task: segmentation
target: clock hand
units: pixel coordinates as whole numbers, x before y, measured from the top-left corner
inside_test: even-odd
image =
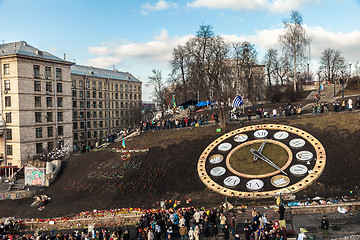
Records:
[[[278,170],[284,174],[287,175],[287,173],[285,172],[270,160],[264,156],[264,155],[253,149],[250,149],[251,152],[256,156],[257,156],[264,161]]]
[[[260,153],[261,153],[264,147],[267,140],[266,138],[265,140],[261,145],[257,151]],[[253,160],[256,161],[257,161],[259,157],[255,155],[254,156]]]

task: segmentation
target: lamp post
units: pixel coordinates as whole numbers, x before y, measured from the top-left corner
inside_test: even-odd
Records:
[[[342,99],[344,99],[344,73],[346,72],[342,71],[340,72],[342,73],[340,82],[342,86]]]
[[[319,97],[321,93],[321,74],[320,76],[321,72],[320,70],[318,73],[319,89]]]
[[[335,99],[336,91],[336,73],[333,78],[334,90],[333,98],[334,97]]]

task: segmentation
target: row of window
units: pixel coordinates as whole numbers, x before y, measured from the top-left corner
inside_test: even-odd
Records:
[[[104,136],[104,132],[102,131],[97,132],[99,131],[89,132],[91,131],[87,132],[87,137],[88,139],[92,139],[103,138]],[[74,133],[73,136],[74,141],[80,140],[84,140],[85,138],[86,133],[85,132],[81,132],[79,133]]]
[[[41,91],[41,81],[34,81],[34,91]],[[4,80],[4,90],[9,91],[11,90],[10,80]],[[46,92],[52,92],[53,90],[53,86],[52,82],[46,82]],[[56,83],[56,91],[57,93],[61,93],[63,92],[63,88],[62,83]]]
[[[39,154],[44,152],[43,143],[36,143],[36,154]],[[12,156],[13,154],[13,146],[11,145],[6,145],[6,153],[8,156]],[[49,152],[53,150],[54,148],[54,142],[50,141],[52,142],[47,142],[47,151]]]
[[[36,96],[34,97],[35,107],[41,107],[42,105],[42,98],[40,96]],[[53,107],[53,98],[51,97],[46,97],[46,107]],[[5,96],[5,107],[11,107],[11,96]],[[57,97],[57,107],[63,107],[63,98],[61,97]]]
[[[131,103],[125,102],[112,102],[108,104],[112,107],[110,108],[130,108],[141,107],[141,103],[129,102]],[[107,106],[107,102],[103,101],[105,102],[99,101],[100,102],[94,101],[86,101],[86,108],[106,108]],[[73,101],[73,109],[77,109],[79,107],[80,109],[84,109],[84,101]]]
[[[86,113],[86,117],[87,119],[94,118],[92,119],[100,118],[98,119],[106,118],[107,116],[107,111],[103,111],[95,112],[97,111],[90,112],[92,111],[87,111]],[[134,112],[130,113],[130,111],[110,111],[110,117],[113,118],[126,117],[130,115],[128,114],[134,115]],[[76,112],[74,110],[73,115],[73,120],[85,118],[85,113],[84,111]]]
[[[35,112],[35,122],[37,123],[41,123],[42,121],[42,112]],[[46,112],[45,117],[47,122],[51,122],[55,121],[53,119],[53,113],[51,112]],[[62,122],[63,120],[63,112],[57,112],[57,121],[58,121]]]
[[[111,93],[111,100],[116,99],[135,100],[139,100],[141,99],[140,94],[135,94],[129,93],[131,94],[123,93]],[[97,98],[98,95],[98,98],[102,98],[106,99],[106,91],[103,95],[103,92],[100,92],[92,91],[92,96],[90,91],[86,91],[86,97],[87,99],[92,98]],[[78,90],[73,90],[72,92],[72,96],[73,98],[77,98],[78,95],[80,99],[83,99],[84,97],[84,91],[82,90],[76,91]]]
[[[140,92],[141,90],[141,86],[139,85],[117,84],[119,83],[110,83],[110,90],[114,91],[136,91]],[[99,82],[93,81],[86,81],[85,84],[85,89],[102,90],[104,86],[104,89],[108,89],[107,88],[106,84],[100,81]],[[84,80],[80,80],[72,79],[72,86],[75,88],[79,87],[80,88],[84,87]],[[91,87],[90,85],[91,82]]]
[[[43,138],[43,129],[42,127],[38,127],[36,128],[35,129],[35,134],[36,138]],[[52,126],[48,126],[50,127],[47,127],[47,137],[53,137],[54,135],[54,128]],[[57,132],[58,136],[63,136],[64,134],[64,127],[62,126],[58,126],[57,128]]]
[[[40,65],[33,65],[33,77],[38,79],[41,78],[41,69]],[[44,73],[45,80],[46,79],[51,79],[52,75],[52,68],[48,66],[45,66]],[[62,80],[62,70],[61,68],[57,68],[55,69],[56,73],[55,72],[57,81],[58,80]],[[10,73],[10,63],[9,65],[8,63],[3,65],[4,73],[4,75],[9,75]]]

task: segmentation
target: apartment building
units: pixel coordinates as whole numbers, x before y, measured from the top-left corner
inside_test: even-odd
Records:
[[[37,155],[45,154],[52,151],[55,148],[65,146],[71,150],[73,145],[72,120],[72,99],[70,66],[74,64],[57,57],[47,52],[39,50],[23,41],[4,44],[0,44],[0,143],[0,160],[1,166],[21,166],[28,160]]]
[[[110,134],[115,133],[121,130],[135,125],[139,123],[141,119],[142,99],[142,83],[136,78],[128,72],[122,72],[118,71],[79,65],[71,65],[72,91],[72,110],[74,150],[79,150],[82,144],[90,144],[105,138]]]

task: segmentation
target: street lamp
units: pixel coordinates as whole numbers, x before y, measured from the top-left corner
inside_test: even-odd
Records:
[[[320,98],[321,90],[321,74],[320,76],[321,72],[320,70],[318,73],[319,89],[319,96]]]
[[[340,80],[342,87],[342,99],[344,99],[344,71],[341,71],[342,74],[341,81]]]

